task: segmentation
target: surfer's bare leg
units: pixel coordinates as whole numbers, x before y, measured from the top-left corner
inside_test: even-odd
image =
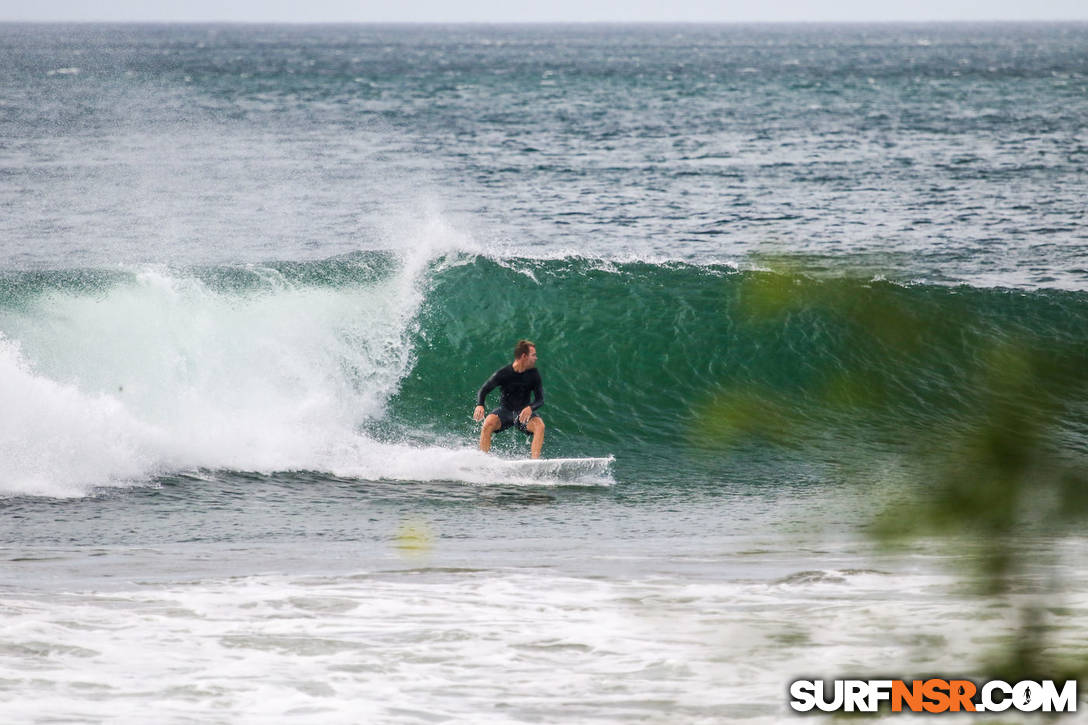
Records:
[[[529,420],[525,427],[533,434],[531,449],[531,458],[536,459],[540,458],[544,438],[545,426],[541,418],[535,417]]]
[[[491,439],[492,433],[498,430],[501,426],[501,422],[498,416],[494,414],[489,414],[485,419],[482,427],[479,445],[481,451],[488,452],[491,445]]]

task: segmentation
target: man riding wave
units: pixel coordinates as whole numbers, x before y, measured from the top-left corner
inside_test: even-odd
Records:
[[[477,405],[473,413],[474,420],[483,422],[479,446],[482,451],[489,452],[492,434],[513,426],[527,435],[532,435],[531,458],[540,458],[545,428],[544,423],[536,411],[544,401],[541,377],[536,367],[537,355],[535,344],[529,340],[521,339],[514,348],[514,362],[496,371],[478,391]],[[501,387],[500,405],[484,418],[486,396],[496,387]]]

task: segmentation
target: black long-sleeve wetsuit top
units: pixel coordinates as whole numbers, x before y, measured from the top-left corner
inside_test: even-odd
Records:
[[[512,363],[495,372],[484,384],[479,390],[477,399],[478,405],[483,406],[487,395],[496,387],[501,387],[501,406],[515,412],[519,412],[528,404],[534,412],[542,405],[544,399],[541,376],[535,367],[520,373],[514,371]],[[530,393],[533,393],[533,400],[530,404]]]

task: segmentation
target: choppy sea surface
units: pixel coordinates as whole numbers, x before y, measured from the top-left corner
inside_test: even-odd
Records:
[[[979,412],[1016,394],[1047,405],[1054,459],[1082,472],[1088,452],[1088,399],[1082,374],[1067,367],[1027,391],[986,373],[1042,360],[1077,360],[1088,344],[1088,24],[652,26],[0,25],[0,709],[8,722],[307,722],[777,722],[788,718],[788,682],[803,677],[988,675],[987,665],[1021,624],[1017,598],[1052,590],[1050,652],[1076,659],[1088,643],[1088,551],[1082,538],[1036,530],[1016,534],[1042,554],[1004,597],[978,597],[962,572],[987,551],[985,540],[922,538],[890,551],[874,543],[871,524],[896,501],[924,498],[938,475],[925,454],[978,423]],[[522,336],[537,342],[545,391],[546,457],[612,457],[606,465],[526,469],[522,436],[501,433],[491,457],[475,451],[474,392]]]

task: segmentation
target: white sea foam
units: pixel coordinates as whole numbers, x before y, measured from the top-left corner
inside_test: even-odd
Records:
[[[51,496],[74,495],[83,481],[103,483],[145,475],[153,465],[143,444],[158,436],[158,431],[134,418],[115,397],[100,393],[88,393],[71,384],[60,383],[32,372],[18,345],[9,340],[0,339],[0,400],[5,401],[0,424],[0,492],[17,492]]]
[[[198,280],[147,268],[100,294],[52,293],[21,314],[9,314],[3,326],[11,340],[1,352],[3,384],[12,403],[5,409],[1,484],[7,492],[79,494],[89,486],[139,480],[160,471],[203,467],[254,470],[321,467],[327,451],[345,447],[353,440],[355,426],[379,412],[411,360],[404,336],[415,303],[399,277],[351,291],[273,285],[254,293],[219,293]]]
[[[1013,609],[989,607],[954,590],[956,578],[935,568],[935,560],[881,571],[849,568],[802,572],[778,580],[727,577],[728,562],[720,560],[716,577],[661,576],[621,578],[566,575],[544,570],[411,568],[319,576],[261,575],[148,585],[115,591],[2,596],[5,630],[0,668],[0,704],[13,722],[35,721],[47,697],[51,718],[84,722],[139,723],[152,711],[170,720],[221,718],[227,721],[379,722],[715,722],[775,723],[787,720],[787,683],[801,677],[946,675],[980,677],[992,646],[1017,627]],[[1074,614],[1061,616],[1063,640],[1071,651],[1085,630]],[[795,558],[790,551],[760,554],[763,565],[779,567]],[[1085,606],[1082,576],[1064,603]],[[865,565],[866,557],[841,555],[847,565]]]
[[[262,280],[258,286],[222,289],[194,275],[151,266],[132,269],[122,279],[94,292],[77,287],[48,292],[0,315],[0,459],[0,493],[79,497],[97,486],[144,484],[160,473],[206,469],[254,471],[315,470],[368,479],[610,484],[608,471],[595,470],[545,480],[473,450],[378,442],[359,432],[363,425],[383,416],[385,405],[414,361],[410,341],[425,272],[436,256],[473,247],[470,239],[433,208],[418,220],[391,216],[385,233],[397,259],[395,271],[375,281],[335,287],[294,284],[273,268],[250,267],[243,270]]]

